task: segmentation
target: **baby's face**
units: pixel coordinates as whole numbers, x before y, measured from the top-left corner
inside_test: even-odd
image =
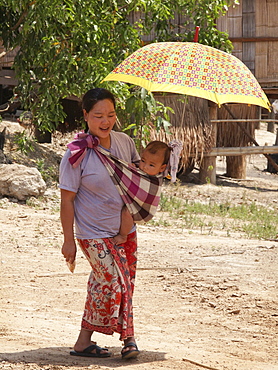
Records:
[[[141,158],[139,165],[139,168],[143,171],[149,175],[153,176],[158,174],[164,171],[166,167],[166,164],[163,164],[164,158],[164,154],[162,153],[154,153],[156,154],[151,153],[147,150],[145,150],[142,155]]]

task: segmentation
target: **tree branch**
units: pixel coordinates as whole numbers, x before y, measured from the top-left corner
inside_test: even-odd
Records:
[[[19,19],[15,25],[13,26],[11,30],[13,31],[17,29],[19,27],[23,20],[26,16],[28,12],[28,9],[26,9],[21,15]],[[32,1],[29,5],[29,7],[33,5],[35,2],[36,4],[36,0]]]

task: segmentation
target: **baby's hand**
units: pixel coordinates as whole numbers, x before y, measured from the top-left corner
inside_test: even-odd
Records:
[[[114,243],[117,245],[119,245],[125,243],[127,240],[127,236],[119,234],[114,237],[113,238]]]

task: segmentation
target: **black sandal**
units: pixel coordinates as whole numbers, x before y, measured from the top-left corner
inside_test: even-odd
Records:
[[[139,351],[137,346],[136,343],[132,342],[130,342],[124,346],[121,352],[122,356],[122,359],[131,359],[135,358],[139,355],[140,351]],[[134,347],[137,349],[131,349],[123,352],[123,350],[128,348],[130,347]]]
[[[89,357],[95,357],[102,358],[109,357],[113,354],[110,352],[109,352],[107,348],[102,348],[94,344],[86,348],[82,351],[72,351],[71,350],[70,355],[76,356]],[[101,351],[106,351],[105,353],[101,353]],[[96,350],[96,352],[92,353],[93,350]]]

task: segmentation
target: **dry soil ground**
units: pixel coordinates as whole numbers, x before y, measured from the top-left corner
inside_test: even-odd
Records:
[[[88,359],[69,356],[69,352],[78,334],[85,296],[89,267],[82,255],[78,253],[75,274],[69,272],[60,252],[62,236],[59,218],[59,192],[56,186],[48,187],[44,199],[32,200],[28,204],[21,204],[6,198],[0,199],[0,276],[1,280],[0,309],[0,369],[11,370],[80,370],[84,369],[171,370],[181,369],[186,370],[216,369],[241,370],[278,370],[278,312],[277,308],[278,278],[277,241],[250,239],[238,232],[225,233],[220,227],[187,229],[174,223],[167,227],[161,222],[161,226],[146,225],[138,227],[139,246],[137,279],[134,299],[136,335],[141,354],[135,361],[123,362],[120,357],[121,343],[117,336],[94,335],[99,345],[110,346],[114,356],[108,359]],[[266,161],[264,157],[258,155],[248,159],[247,181],[223,180],[218,186],[184,183],[174,192],[186,199],[197,199],[204,202],[257,202],[278,210],[277,194],[278,176],[264,172]],[[65,148],[61,137],[55,137],[52,144],[41,144],[37,150],[40,156],[55,163]],[[260,129],[257,134],[258,143],[273,145],[276,136]],[[218,161],[217,174],[225,173],[224,162]],[[163,220],[166,216],[159,211],[155,219]],[[15,127],[9,122],[9,131]],[[164,191],[170,191],[165,184]]]

